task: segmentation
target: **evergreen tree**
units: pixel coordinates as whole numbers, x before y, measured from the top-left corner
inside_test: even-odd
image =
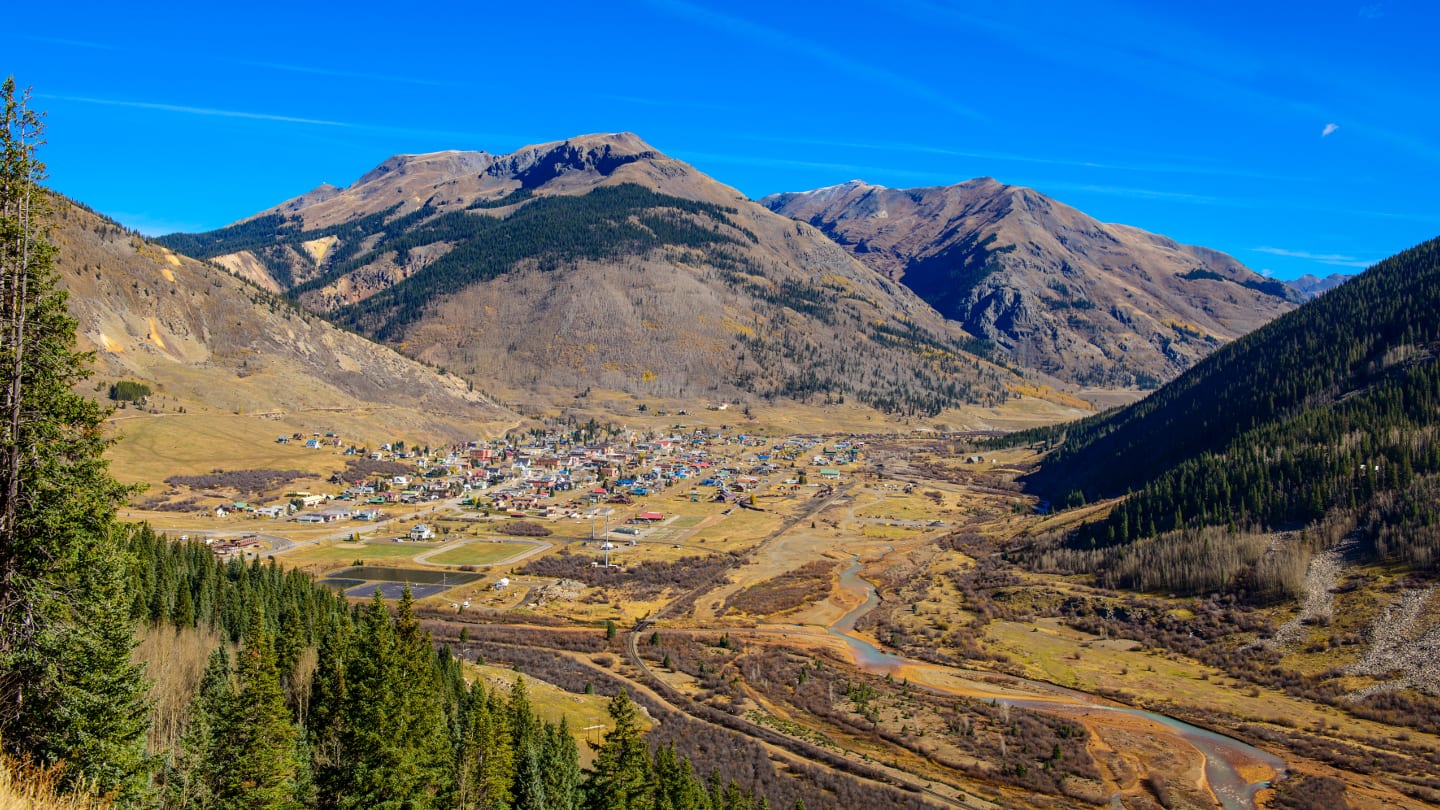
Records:
[[[581,789],[583,777],[578,758],[578,751],[566,717],[562,716],[559,725],[547,724],[544,736],[544,767],[546,782],[546,803],[549,810],[580,810],[582,794]]]
[[[397,607],[395,626],[399,681],[394,685],[399,694],[398,732],[403,743],[403,767],[410,782],[406,789],[417,807],[437,806],[441,795],[452,787],[454,749],[451,728],[444,701],[446,691],[432,638],[422,630],[414,613],[414,599],[407,585]]]
[[[195,611],[190,589],[186,587],[180,587],[171,616],[171,622],[178,627],[193,627],[195,623]]]
[[[655,810],[705,810],[711,806],[703,785],[694,775],[689,759],[677,755],[672,744],[658,748],[655,752],[653,770]]]
[[[146,687],[142,671],[130,664],[129,608],[133,599],[124,577],[91,570],[100,565],[122,573],[129,568],[112,533],[114,512],[128,491],[109,476],[102,454],[108,443],[102,432],[104,410],[74,391],[87,375],[87,356],[74,350],[75,321],[68,314],[52,268],[55,251],[43,238],[49,196],[40,186],[45,170],[34,154],[43,137],[40,117],[28,107],[28,94],[17,92],[13,78],[0,83],[0,322],[0,739],[10,752],[50,762],[68,761],[67,780],[88,779],[97,791],[118,793],[122,805],[138,801],[136,774],[144,731],[133,720]],[[91,687],[103,690],[84,713],[77,702]]]
[[[403,798],[399,781],[406,777],[398,772],[402,741],[398,739],[399,690],[408,687],[399,683],[394,632],[383,598],[378,592],[361,614],[354,642],[349,648],[344,667],[345,687],[342,705],[336,714],[337,724],[333,769],[321,778],[322,796],[327,786],[331,789],[330,798],[338,808],[383,807],[389,797]]]
[[[535,716],[529,700],[528,690],[523,676],[517,676],[511,687],[510,695],[506,709],[511,738],[514,740],[514,746],[517,751],[532,740],[538,732],[539,721]]]
[[[379,592],[363,612],[344,666],[344,694],[335,729],[333,750],[324,752],[326,766],[319,775],[320,792],[341,808],[423,808],[439,806],[453,787],[454,740],[443,697],[447,693],[437,672],[437,660],[429,637],[420,630],[408,589],[393,622]]]
[[[56,679],[52,705],[47,712],[53,724],[45,750],[91,781],[100,793],[116,795],[123,806],[138,806],[148,802],[151,761],[144,748],[149,727],[149,704],[142,666],[130,662],[136,642],[126,598],[127,580],[125,555],[110,544],[87,551],[78,578],[81,594],[90,594],[75,604],[75,617],[84,625],[64,634],[61,660],[63,668]],[[113,594],[117,597],[98,602],[95,595]]]
[[[477,681],[472,687],[467,701],[456,789],[459,806],[464,810],[510,807],[514,777],[513,751],[510,724],[496,695],[486,690],[482,681]]]
[[[546,778],[544,770],[542,743],[533,736],[522,740],[516,751],[516,771],[513,790],[515,810],[548,810]]]
[[[216,807],[225,810],[246,808],[284,810],[298,810],[303,806],[298,797],[302,772],[299,754],[299,732],[292,720],[281,689],[271,639],[265,631],[262,617],[256,612],[238,660],[236,694],[217,725],[212,753],[223,756],[223,766],[214,781]]]
[[[317,667],[312,682],[306,722],[308,746],[311,752],[316,788],[322,805],[332,806],[341,787],[340,780],[343,774],[343,752],[344,712],[346,708],[346,677],[345,666],[350,638],[347,623],[336,620],[331,622],[321,636]]]
[[[654,805],[650,788],[649,759],[648,751],[639,726],[639,712],[623,689],[609,703],[608,712],[615,726],[596,749],[596,756],[592,771],[585,785],[586,807],[592,810],[650,810]]]

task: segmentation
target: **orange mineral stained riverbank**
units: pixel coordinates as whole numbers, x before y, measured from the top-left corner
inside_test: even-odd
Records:
[[[855,631],[855,623],[879,603],[873,585],[859,576],[860,563],[857,558],[840,574],[839,586],[846,606],[854,605],[828,627],[763,626],[757,630],[768,635],[779,634],[798,644],[842,648],[861,670],[907,680],[913,685],[953,696],[992,701],[1025,709],[1065,715],[1084,725],[1093,734],[1092,753],[1126,752],[1138,745],[1169,761],[1165,772],[1182,774],[1210,794],[1226,810],[1254,810],[1257,795],[1286,770],[1282,759],[1233,738],[1159,714],[1125,706],[1093,695],[1018,677],[932,664],[882,650],[877,643]],[[1107,785],[1118,794],[1125,787],[1112,781]]]

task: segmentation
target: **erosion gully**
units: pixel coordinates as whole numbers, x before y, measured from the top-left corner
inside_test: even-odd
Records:
[[[1157,713],[1111,703],[1089,694],[1015,676],[995,677],[989,673],[968,673],[964,670],[931,664],[883,650],[855,633],[855,624],[880,603],[874,585],[859,575],[860,563],[857,557],[840,575],[840,586],[848,591],[864,597],[864,601],[832,624],[827,630],[846,645],[857,666],[872,673],[941,671],[963,677],[968,674],[985,680],[969,680],[966,686],[988,699],[1020,708],[1063,714],[1084,718],[1109,713],[1129,715],[1162,726],[1198,751],[1203,757],[1206,783],[1224,810],[1254,810],[1256,793],[1269,786],[1271,780],[1250,780],[1241,772],[1244,765],[1263,765],[1278,777],[1285,773],[1285,763],[1269,753],[1227,736]],[[943,686],[922,684],[930,688],[947,692]]]

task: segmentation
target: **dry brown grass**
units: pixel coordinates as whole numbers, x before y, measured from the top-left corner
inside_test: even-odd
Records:
[[[275,437],[287,429],[272,421],[251,417],[214,413],[127,417],[127,412],[117,412],[111,422],[121,439],[108,453],[115,473],[123,480],[160,485],[167,476],[205,474],[218,467],[229,470],[266,469],[300,469],[322,477],[342,468],[344,458],[333,449],[309,450],[298,444],[276,444]]]
[[[837,565],[834,560],[822,559],[807,564],[772,579],[751,586],[730,596],[725,602],[725,611],[734,611],[755,616],[770,616],[791,610],[824,597],[830,590],[832,574]]]
[[[62,765],[45,768],[17,761],[8,757],[0,757],[0,810],[104,810],[112,805],[110,801],[83,794],[66,793],[60,786],[63,769]]]

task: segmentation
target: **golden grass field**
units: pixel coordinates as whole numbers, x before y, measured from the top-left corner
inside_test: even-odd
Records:
[[[117,411],[111,422],[119,438],[107,455],[113,472],[122,482],[148,484],[158,489],[167,476],[207,473],[215,469],[236,470],[261,469],[300,469],[321,476],[344,467],[343,457],[333,449],[310,450],[297,443],[279,444],[274,441],[279,434],[290,432],[268,420],[224,413],[148,415],[129,417],[126,411]]]
[[[427,563],[442,565],[490,565],[512,557],[521,552],[533,547],[527,544],[499,542],[495,543],[483,542],[472,542],[459,547],[434,554],[425,559]]]
[[[381,561],[390,562],[413,559],[416,555],[439,548],[439,544],[422,545],[409,543],[356,543],[340,541],[332,545],[320,545],[306,547],[281,555],[281,561],[295,566],[309,563],[331,563],[344,562],[348,565],[353,560],[362,559],[369,563]]]

